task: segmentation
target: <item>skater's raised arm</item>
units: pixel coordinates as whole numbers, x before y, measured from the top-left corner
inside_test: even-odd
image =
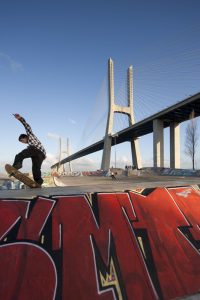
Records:
[[[27,123],[26,122],[24,118],[20,115],[16,113],[14,114],[13,114],[15,118],[21,122],[23,124],[28,135],[33,134],[32,131],[32,130],[29,124]]]
[[[31,128],[29,124],[27,124],[24,118],[20,115],[16,113],[14,114],[13,114],[15,118],[21,122],[23,124],[26,131],[26,135],[22,134],[19,137],[19,141],[23,142],[24,143],[28,143],[30,147],[31,146],[32,146],[39,150],[46,156],[46,152],[43,146],[39,140],[33,133]]]

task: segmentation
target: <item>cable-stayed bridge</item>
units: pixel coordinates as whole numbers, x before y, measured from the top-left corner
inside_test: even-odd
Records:
[[[190,116],[192,111],[194,111],[196,117],[200,116],[200,93],[198,93],[181,101],[143,120],[134,124],[134,125],[130,126],[111,137],[111,146],[118,144],[128,141],[134,138],[140,137],[153,132],[154,122],[159,119],[163,124],[163,128],[169,127],[171,125],[175,123],[179,124],[180,123],[188,120]],[[51,167],[53,168],[57,167],[59,164],[63,164],[98,151],[103,150],[104,146],[104,139],[99,141],[71,155],[62,160],[58,163],[55,164]]]
[[[110,161],[111,147],[114,145],[129,141],[131,143],[131,147],[133,164],[138,168],[142,166],[141,162],[140,151],[138,142],[138,138],[147,134],[153,133],[153,158],[155,167],[164,167],[164,152],[163,129],[170,126],[170,167],[175,168],[180,168],[180,133],[179,124],[189,119],[192,112],[197,118],[200,114],[199,104],[200,100],[200,92],[186,98],[183,100],[147,117],[140,121],[135,123],[133,107],[133,72],[132,67],[129,67],[127,71],[127,105],[121,104],[120,105],[116,103],[116,98],[114,92],[114,78],[113,61],[109,58],[108,67],[108,84],[109,106],[105,137],[97,142],[93,143],[89,146],[82,149],[53,165],[52,168],[58,167],[63,164],[100,150],[103,150],[101,169],[105,170],[109,170]],[[126,115],[128,116],[129,123],[128,127],[113,134],[113,129],[114,113]]]

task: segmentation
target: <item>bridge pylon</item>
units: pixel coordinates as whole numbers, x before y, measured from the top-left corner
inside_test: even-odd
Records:
[[[128,106],[120,106],[115,104],[114,87],[114,65],[111,57],[108,61],[108,86],[109,106],[107,122],[106,130],[104,140],[104,146],[101,167],[102,170],[109,170],[110,166],[111,149],[113,138],[114,138],[116,144],[118,138],[117,134],[113,134],[113,129],[114,113],[119,113],[126,114],[129,118],[129,126],[133,125],[135,122],[133,108],[133,69],[131,65],[127,71]],[[138,139],[130,139],[131,146],[132,160],[132,164],[137,168],[141,168],[141,157],[140,152],[139,143]]]

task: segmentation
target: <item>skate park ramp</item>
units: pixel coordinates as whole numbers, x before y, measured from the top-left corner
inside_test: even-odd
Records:
[[[200,299],[198,292],[200,287],[200,233],[199,229],[200,211],[200,191],[198,185],[192,186],[185,186],[137,188],[127,191],[56,195],[42,196],[38,195],[31,198],[13,197],[0,197],[0,235],[1,239],[0,252],[0,299],[45,299],[82,299],[86,300],[105,299],[147,300],[160,299]]]

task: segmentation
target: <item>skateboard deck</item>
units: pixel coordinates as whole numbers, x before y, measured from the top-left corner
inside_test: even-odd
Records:
[[[14,177],[26,185],[31,188],[39,188],[42,186],[40,185],[30,178],[22,173],[18,170],[16,169],[12,166],[8,164],[6,164],[5,167],[5,169],[9,175]]]

